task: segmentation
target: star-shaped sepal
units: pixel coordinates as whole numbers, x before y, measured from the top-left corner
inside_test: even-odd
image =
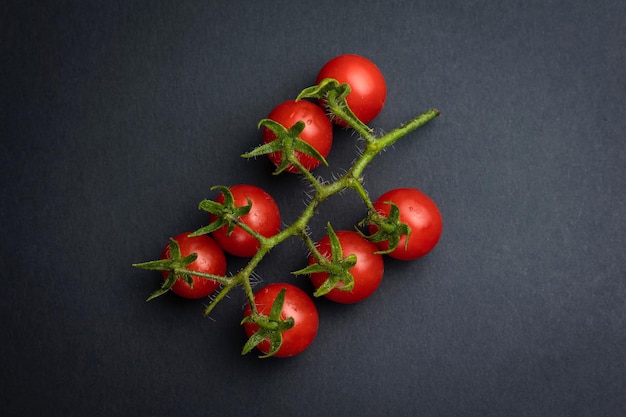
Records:
[[[197,259],[197,252],[183,257],[181,253],[179,245],[176,240],[169,238],[169,258],[135,264],[132,266],[148,270],[169,271],[168,275],[161,287],[150,295],[147,299],[147,302],[169,291],[179,277],[191,287],[193,287],[193,281],[192,274],[180,271],[187,270],[187,267]]]
[[[346,83],[340,83],[336,80],[332,78],[325,78],[316,85],[306,88],[297,96],[296,100],[305,99],[319,99],[326,103],[327,107],[331,108],[331,112],[335,117],[339,116],[345,122],[354,127],[367,132],[372,132],[372,129],[361,121],[353,112],[350,108],[347,102],[347,97],[351,91],[350,85]]]
[[[228,229],[227,232],[229,236],[238,224],[239,218],[249,213],[252,207],[252,201],[247,197],[247,205],[241,206],[235,206],[234,198],[232,193],[228,187],[222,186],[214,186],[210,190],[219,190],[222,194],[224,198],[224,202],[220,203],[216,201],[207,199],[203,200],[199,203],[199,209],[214,215],[214,219],[210,224],[199,229],[189,235],[192,237],[210,233],[226,225]]]
[[[281,124],[271,119],[261,119],[258,125],[259,128],[264,127],[274,133],[277,139],[259,146],[249,152],[240,156],[246,158],[250,158],[273,153],[279,154],[281,159],[273,174],[277,175],[281,173],[294,164],[299,171],[306,169],[299,161],[297,157],[296,151],[310,156],[320,161],[328,167],[328,162],[315,148],[305,141],[299,138],[305,127],[305,122],[300,120],[288,129]]]
[[[242,320],[241,324],[248,323],[254,323],[260,328],[253,334],[252,334],[245,344],[242,351],[242,355],[247,354],[260,343],[267,339],[270,343],[270,348],[267,354],[258,357],[265,358],[273,356],[281,347],[283,340],[283,332],[292,328],[295,324],[294,320],[291,316],[285,319],[281,319],[282,308],[284,304],[286,289],[283,288],[277,295],[271,308],[269,317],[258,313],[247,316]]]
[[[313,295],[319,297],[324,295],[335,289],[343,291],[351,291],[354,287],[354,276],[348,271],[356,265],[357,259],[356,255],[351,254],[344,258],[343,251],[339,240],[330,223],[327,226],[330,248],[331,246],[330,261],[323,256],[320,257],[317,262],[297,271],[291,273],[295,275],[307,275],[315,273],[324,273],[329,274],[327,278],[316,290]]]
[[[383,203],[390,205],[390,209],[389,213],[386,217],[376,212],[370,213],[367,218],[363,219],[358,226],[374,225],[376,230],[373,234],[369,235],[364,234],[360,229],[356,230],[364,237],[374,243],[388,241],[388,249],[376,252],[378,254],[387,254],[393,252],[398,246],[402,236],[406,236],[405,243],[405,250],[407,249],[411,231],[410,227],[407,224],[400,221],[400,211],[396,204],[392,202]]]

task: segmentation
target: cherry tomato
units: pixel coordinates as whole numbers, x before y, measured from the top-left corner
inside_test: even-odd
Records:
[[[366,58],[358,55],[350,54],[346,54],[334,58],[325,64],[320,71],[317,77],[317,83],[326,78],[332,78],[343,84],[345,83],[350,85],[351,91],[346,98],[347,104],[352,111],[362,122],[367,124],[377,116],[383,108],[386,98],[386,83],[382,74],[376,65]],[[347,125],[341,120],[337,120],[336,123],[344,127]]]
[[[354,231],[338,231],[336,232],[342,251],[342,257],[346,258],[353,253],[357,257],[357,262],[349,271],[354,280],[354,288],[349,292],[334,288],[324,296],[336,302],[347,304],[359,302],[369,297],[379,286],[382,280],[384,272],[383,256],[375,253],[379,250],[377,246]],[[325,236],[317,243],[316,247],[327,259],[331,260],[331,246],[329,237]],[[329,273],[319,272],[310,274],[310,280],[317,289],[328,279]],[[309,265],[317,263],[316,259],[312,254],[309,258]]]
[[[233,195],[235,207],[248,205],[248,197],[252,204],[251,210],[245,215],[240,218],[242,222],[258,233],[265,237],[271,237],[279,232],[281,224],[279,209],[274,199],[261,188],[247,184],[240,184],[228,188]],[[227,224],[211,233],[215,239],[224,250],[230,254],[241,257],[252,257],[258,250],[260,245],[257,239],[238,226],[237,225],[228,236]],[[224,203],[224,196],[221,194],[214,200],[219,203]],[[210,220],[214,221],[216,216],[210,214]]]
[[[186,256],[196,252],[198,258],[188,266],[187,269],[209,274],[223,276],[226,272],[226,259],[224,253],[220,247],[212,238],[207,235],[202,235],[195,237],[189,237],[189,232],[178,235],[174,239],[180,247],[181,256]],[[181,297],[194,299],[206,297],[212,293],[219,287],[219,283],[213,280],[193,276],[193,287],[191,287],[179,276],[170,290]],[[170,248],[168,244],[162,252],[161,259],[170,259]],[[168,271],[162,271],[163,278],[166,279],[168,275]]]
[[[306,125],[299,138],[313,147],[325,158],[328,156],[333,142],[333,136],[332,125],[324,110],[317,105],[309,101],[303,100],[298,101],[290,100],[280,104],[270,112],[267,118],[279,123],[287,129],[289,129],[299,121],[304,121]],[[299,162],[308,170],[314,169],[321,164],[320,160],[299,151],[294,151]],[[272,131],[263,126],[262,133],[263,142],[268,143],[275,140],[276,136]],[[268,155],[270,159],[276,166],[280,165],[282,156],[280,152],[273,152]],[[293,173],[297,173],[298,169],[292,165],[286,167],[286,171]]]
[[[418,189],[410,188],[398,188],[387,192],[378,198],[374,203],[375,210],[384,216],[389,214],[391,206],[384,202],[392,202],[396,204],[400,213],[400,222],[408,224],[411,230],[407,249],[405,251],[406,235],[401,236],[397,248],[388,255],[394,258],[402,260],[413,260],[425,255],[431,251],[439,241],[442,231],[442,219],[439,209],[432,199]],[[377,244],[381,250],[388,250],[388,241],[382,241]],[[369,233],[374,233],[378,228],[374,225],[369,225]]]
[[[284,302],[280,318],[282,320],[293,317],[295,326],[283,332],[283,342],[279,349],[273,356],[278,357],[290,357],[300,353],[310,346],[317,333],[319,324],[319,318],[316,306],[308,295],[301,289],[291,284],[285,283],[274,283],[268,285],[257,292],[254,297],[255,303],[260,314],[268,316],[277,295],[282,289],[286,289]],[[259,326],[252,322],[245,322],[243,326],[246,334],[250,337],[259,330]],[[267,354],[270,349],[270,341],[266,339],[256,346],[263,353]],[[248,303],[244,311],[244,317],[251,316],[251,309]]]

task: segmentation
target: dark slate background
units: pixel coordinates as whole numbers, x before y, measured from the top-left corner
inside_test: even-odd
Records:
[[[2,108],[0,168],[2,242],[0,246],[2,326],[0,412],[5,416],[386,416],[622,416],[626,410],[626,220],[626,4],[622,1],[327,1],[9,1],[0,6]],[[157,258],[168,237],[207,223],[196,203],[214,196],[209,187],[247,182],[262,186],[276,197],[287,223],[304,207],[303,181],[294,176],[274,178],[267,160],[246,161],[238,157],[261,140],[255,124],[275,106],[313,83],[321,65],[342,52],[363,54],[378,64],[388,81],[388,101],[373,126],[384,133],[432,106],[440,109],[443,116],[401,141],[370,164],[364,182],[372,197],[399,186],[420,187],[440,205],[445,223],[440,245],[427,257],[412,263],[388,261],[381,290],[361,305],[342,306],[318,300],[321,322],[318,338],[306,353],[288,360],[263,360],[239,354],[245,339],[239,324],[244,299],[239,290],[218,306],[211,318],[202,317],[204,301],[184,302],[171,294],[146,304],[145,299],[160,283],[159,274],[133,269],[130,264]],[[309,283],[288,273],[303,266],[304,246],[294,241],[275,249],[256,271],[262,282],[290,280],[309,290]],[[363,214],[359,200],[348,193],[327,201],[310,225],[314,238],[320,238],[329,219],[336,228],[350,228]],[[355,136],[337,129],[330,167],[317,173],[329,179],[346,169],[358,151]],[[243,262],[230,258],[231,272]]]

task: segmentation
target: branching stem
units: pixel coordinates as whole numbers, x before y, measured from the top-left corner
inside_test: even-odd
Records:
[[[365,152],[356,160],[351,169],[346,172],[343,176],[328,184],[321,184],[293,155],[289,156],[289,161],[295,165],[315,189],[315,193],[301,214],[294,222],[272,237],[266,238],[240,224],[243,228],[259,240],[260,248],[245,267],[233,278],[234,285],[224,288],[229,290],[238,284],[242,285],[252,309],[253,316],[256,312],[253,291],[250,284],[250,276],[266,254],[273,248],[290,237],[299,237],[319,262],[326,260],[319,252],[306,230],[307,226],[320,204],[333,195],[347,189],[352,189],[359,195],[370,213],[374,211],[372,202],[362,184],[362,173],[368,165],[381,151],[395,143],[399,139],[430,121],[439,115],[439,110],[433,109],[418,116],[407,123],[379,138],[375,138],[365,129],[361,128],[361,134],[366,134],[367,146]],[[222,297],[215,297],[205,311],[207,315]],[[355,129],[361,122],[353,124]]]
[[[339,93],[345,85],[330,89],[325,97],[328,108],[334,116],[344,121],[366,141],[366,147],[364,151],[345,174],[331,183],[322,183],[300,162],[293,151],[286,155],[287,159],[311,185],[314,191],[313,196],[297,219],[274,236],[266,237],[255,231],[239,218],[231,215],[228,220],[255,238],[259,243],[259,249],[238,273],[230,277],[213,275],[177,267],[172,271],[176,274],[186,274],[217,281],[223,286],[205,309],[205,315],[210,314],[217,304],[235,287],[242,286],[250,305],[253,317],[259,316],[251,283],[251,278],[256,268],[269,251],[290,237],[300,238],[320,264],[329,262],[318,250],[307,232],[307,226],[321,204],[330,197],[347,189],[354,190],[363,201],[369,213],[375,212],[372,202],[363,186],[362,174],[367,166],[378,154],[404,136],[427,123],[439,115],[439,110],[432,109],[425,112],[381,137],[375,137],[372,129],[359,120],[348,107],[344,96]],[[312,87],[315,95],[319,90]]]

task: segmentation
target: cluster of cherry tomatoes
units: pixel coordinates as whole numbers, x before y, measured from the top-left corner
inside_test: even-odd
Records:
[[[316,289],[315,296],[322,296],[339,303],[355,303],[365,300],[380,286],[384,271],[384,256],[405,260],[416,259],[430,252],[438,242],[442,229],[442,219],[437,205],[420,190],[412,188],[398,188],[386,192],[368,205],[370,213],[361,225],[362,229],[334,231],[329,223],[327,235],[315,243],[316,253],[310,254],[306,266],[293,274],[307,275]],[[217,214],[210,214],[210,223],[214,226],[209,233],[201,234],[186,232],[172,238],[177,244],[177,259],[195,254],[196,259],[185,267],[189,270],[216,276],[225,276],[227,269],[227,254],[238,257],[253,257],[260,249],[261,241],[258,237],[270,238],[281,232],[280,210],[274,199],[264,189],[248,184],[222,187],[220,195],[212,202],[218,207],[227,203],[237,208],[246,207],[235,223],[219,223]],[[244,311],[243,327],[248,338],[244,353],[256,348],[265,354],[278,357],[293,356],[305,350],[312,342],[317,332],[319,321],[316,306],[311,297],[298,287],[288,283],[270,283],[254,294],[254,304],[248,303]],[[324,100],[292,100],[281,103],[260,123],[265,152],[278,170],[298,174],[302,169],[312,170],[324,162],[332,147],[334,124],[346,127],[346,121],[327,111]],[[382,109],[386,98],[386,83],[380,71],[369,59],[356,55],[341,55],[328,62],[319,72],[317,82],[332,79],[351,87],[345,101],[353,115],[365,124],[374,119]],[[221,287],[219,281],[191,275],[191,280],[178,277],[168,289],[180,296],[188,298],[205,298]],[[289,144],[301,168],[289,162],[278,147],[272,148],[282,132],[297,128],[299,140]],[[396,239],[386,239],[386,223],[371,221],[372,216],[380,219],[395,218],[395,223],[404,227]],[[172,259],[172,244],[163,249],[161,260]],[[164,280],[171,276],[171,270],[162,270]],[[265,322],[258,317],[268,317]]]

